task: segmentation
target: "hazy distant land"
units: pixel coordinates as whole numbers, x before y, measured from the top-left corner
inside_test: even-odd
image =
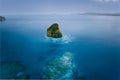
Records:
[[[0,22],[3,21],[5,21],[5,17],[1,16],[0,17]]]
[[[120,13],[82,13],[78,15],[92,15],[95,16],[93,15],[100,16],[120,16]]]

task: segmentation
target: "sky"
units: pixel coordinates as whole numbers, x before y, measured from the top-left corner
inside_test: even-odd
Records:
[[[89,12],[93,12],[110,13],[108,12],[113,13],[120,13],[120,0],[0,0],[0,14],[49,14],[53,13],[56,14],[73,13],[80,13]]]

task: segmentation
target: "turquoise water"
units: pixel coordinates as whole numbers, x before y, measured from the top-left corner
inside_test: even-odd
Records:
[[[25,73],[30,75],[30,78],[40,78],[42,75],[46,66],[47,61],[51,60],[52,58],[56,58],[62,54],[66,52],[69,52],[74,55],[74,60],[73,64],[75,64],[75,68],[74,78],[84,77],[88,80],[120,80],[120,17],[108,16],[95,16],[73,15],[23,15],[6,15],[6,21],[0,23],[1,35],[1,54],[0,52],[1,57],[0,61],[17,61],[22,64],[26,67],[26,69]],[[46,31],[49,26],[54,23],[58,23],[60,28],[60,29],[64,35],[64,37],[63,38],[59,40],[53,39],[46,37]]]

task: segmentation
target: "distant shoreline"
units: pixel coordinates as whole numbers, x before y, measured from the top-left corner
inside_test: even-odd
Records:
[[[120,16],[120,13],[95,13],[90,12],[86,13],[67,13],[63,14],[65,13],[61,14],[54,13],[50,14],[3,14],[7,16],[8,15],[22,15],[20,16],[26,15],[30,15],[28,16],[35,15],[85,15],[98,16]],[[1,16],[0,15],[0,17],[1,17]]]
[[[0,16],[0,22],[5,21],[5,17],[4,16]]]
[[[100,16],[120,16],[120,13],[83,13],[78,15],[87,15]]]

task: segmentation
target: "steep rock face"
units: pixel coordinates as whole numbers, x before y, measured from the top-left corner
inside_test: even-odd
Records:
[[[59,28],[59,25],[56,23],[52,24],[47,30],[47,35],[48,37],[57,38],[61,38],[63,36]]]

